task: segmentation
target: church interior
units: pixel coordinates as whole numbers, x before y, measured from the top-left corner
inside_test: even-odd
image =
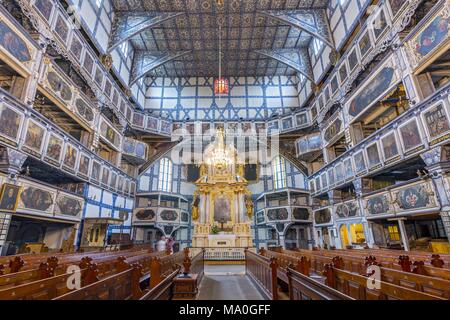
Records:
[[[0,5],[0,300],[450,300],[450,0],[1,0]]]

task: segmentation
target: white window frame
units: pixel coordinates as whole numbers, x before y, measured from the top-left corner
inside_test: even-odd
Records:
[[[282,156],[276,156],[272,161],[272,167],[273,181],[274,189],[282,189],[287,187],[286,165],[285,160]]]
[[[172,162],[169,158],[165,157],[159,161],[158,189],[158,191],[169,192],[173,191],[172,190],[172,182],[173,168],[173,164]]]

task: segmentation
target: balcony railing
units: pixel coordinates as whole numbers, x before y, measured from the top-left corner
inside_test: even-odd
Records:
[[[105,68],[75,24],[73,17],[70,17],[58,0],[48,0],[44,10],[42,6],[36,6],[37,0],[19,0],[18,2],[25,15],[28,16],[36,29],[43,33],[46,38],[50,39],[52,44],[56,50],[69,60],[78,71],[94,92],[99,100],[107,104],[116,111],[120,118],[129,124],[131,128],[170,137],[172,128],[171,122],[147,115],[142,112],[135,110],[132,104],[128,100],[118,85]]]
[[[450,83],[418,105],[413,106],[393,121],[373,134],[364,139],[354,147],[326,165],[313,175],[309,177],[310,189],[313,196],[317,196],[335,188],[341,187],[352,182],[355,178],[368,176],[418,155],[436,146],[447,143],[450,138],[449,101]],[[438,117],[430,117],[434,114]]]
[[[112,191],[126,195],[133,195],[136,183],[135,179],[102,159],[55,124],[33,109],[25,105],[5,91],[0,88],[0,107],[2,111],[0,119],[0,144],[22,151],[30,156],[81,180],[98,185],[101,183]]]

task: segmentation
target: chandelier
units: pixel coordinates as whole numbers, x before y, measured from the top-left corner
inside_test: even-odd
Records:
[[[228,79],[222,77],[222,58],[223,54],[222,49],[222,20],[218,18],[219,30],[219,77],[214,82],[214,90],[215,94],[219,96],[219,100],[221,99],[221,95],[228,95],[229,91],[229,84]],[[224,3],[223,0],[217,0],[217,3],[218,7],[223,7]]]
[[[213,144],[208,147],[206,151],[205,162],[208,166],[214,167],[221,170],[233,164],[235,155],[233,147],[226,147],[224,140],[224,133],[223,129],[218,129],[216,134],[216,138]]]

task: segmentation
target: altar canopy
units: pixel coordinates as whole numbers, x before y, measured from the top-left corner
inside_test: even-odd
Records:
[[[200,168],[200,177],[196,183],[197,189],[194,194],[193,208],[192,213],[194,224],[193,247],[252,247],[252,238],[250,226],[253,212],[253,203],[251,199],[251,192],[247,189],[248,183],[244,177],[244,166],[236,163],[236,151],[234,147],[225,144],[225,135],[223,129],[218,129],[215,140],[205,149],[204,160]]]

